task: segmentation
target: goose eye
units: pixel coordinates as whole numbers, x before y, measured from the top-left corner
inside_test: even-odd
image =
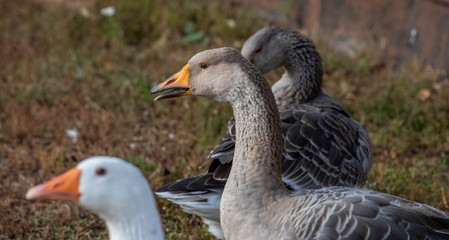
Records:
[[[205,63],[201,63],[200,66],[201,69],[207,69],[208,67],[209,66]]]
[[[102,176],[106,175],[106,171],[107,173],[106,169],[105,169],[101,167],[99,169],[98,167],[95,171],[96,175],[101,176]]]
[[[263,48],[261,47],[259,48],[258,48],[253,52],[256,54],[257,54],[261,52]]]

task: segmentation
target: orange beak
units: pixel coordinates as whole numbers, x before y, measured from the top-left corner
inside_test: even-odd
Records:
[[[173,75],[165,81],[156,86],[151,89],[150,93],[153,94],[169,90],[171,91],[162,94],[153,100],[158,101],[166,99],[178,97],[187,95],[191,95],[189,81],[189,65],[187,64],[177,73]]]
[[[54,178],[45,183],[33,187],[27,191],[26,196],[27,199],[40,199],[60,201],[65,201],[78,202],[81,195],[79,191],[79,181],[81,173],[81,170],[74,168]]]

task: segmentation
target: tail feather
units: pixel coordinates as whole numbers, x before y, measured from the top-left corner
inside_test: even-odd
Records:
[[[180,206],[184,211],[201,217],[208,226],[211,233],[219,239],[224,239],[220,224],[219,210],[220,202],[225,183],[214,179],[212,173],[200,176],[192,177],[167,184],[155,190],[155,194],[159,197],[164,198]]]

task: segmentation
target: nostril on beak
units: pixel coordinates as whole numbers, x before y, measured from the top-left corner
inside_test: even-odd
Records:
[[[169,85],[175,81],[176,80],[172,79],[168,81],[165,86]]]
[[[62,185],[62,182],[60,181],[56,182],[52,187],[54,189],[55,189]]]

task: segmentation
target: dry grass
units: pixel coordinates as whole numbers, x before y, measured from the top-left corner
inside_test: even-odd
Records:
[[[108,1],[88,7],[89,17],[83,17],[78,7],[50,6],[23,0],[3,2],[0,8],[0,58],[2,69],[0,75],[0,199],[0,239],[105,239],[106,233],[103,221],[73,204],[62,203],[32,202],[24,200],[24,194],[28,188],[66,170],[90,155],[111,155],[124,158],[140,167],[154,188],[179,178],[201,173],[199,167],[208,153],[220,139],[232,110],[227,106],[193,97],[154,104],[148,92],[151,87],[178,70],[196,51],[219,46],[240,46],[245,38],[267,23],[251,14],[246,5],[238,2],[202,1],[189,5],[184,1],[114,1],[118,13],[110,18],[99,15],[99,9],[108,5]],[[448,79],[437,71],[410,65],[393,70],[379,65],[377,60],[362,54],[353,58],[338,55],[319,43],[328,73],[325,78],[325,90],[344,104],[354,117],[366,126],[372,137],[375,149],[375,162],[369,180],[369,187],[448,210],[449,114]],[[212,239],[198,218],[185,214],[176,206],[160,199],[159,205],[168,239]],[[188,22],[194,23],[195,31],[203,30],[210,40],[206,45],[193,41],[183,44],[178,41],[187,35],[184,28]],[[75,143],[65,133],[65,129],[76,129],[80,134]],[[282,70],[267,75],[270,80],[278,79]],[[232,21],[239,23],[232,29]]]

